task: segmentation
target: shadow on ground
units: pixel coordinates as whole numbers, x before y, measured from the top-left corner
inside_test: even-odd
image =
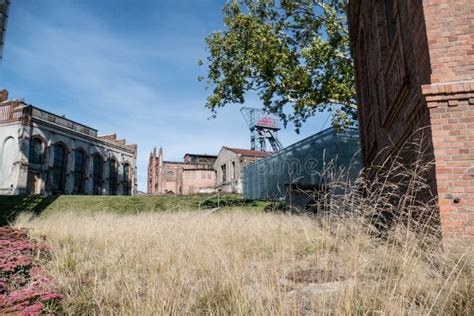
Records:
[[[4,226],[14,221],[19,214],[23,212],[30,212],[35,214],[39,214],[43,211],[52,203],[58,198],[58,195],[51,196],[29,195],[22,195],[18,196],[0,196],[0,226]]]
[[[277,203],[265,201],[255,201],[243,199],[241,195],[235,194],[224,194],[218,197],[214,195],[196,194],[198,195],[180,196],[152,196],[148,195],[140,196],[103,196],[69,195],[54,196],[34,195],[12,196],[0,195],[0,227],[13,222],[21,212],[29,212],[37,215],[42,214],[52,214],[58,212],[70,211],[83,214],[91,214],[97,212],[111,212],[119,214],[133,214],[141,212],[182,211],[187,211],[211,209],[219,207],[231,209],[236,208],[244,210],[257,211],[274,211],[279,209]]]

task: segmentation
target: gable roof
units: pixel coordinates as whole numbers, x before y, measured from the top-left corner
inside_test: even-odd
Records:
[[[225,147],[222,147],[233,152],[239,154],[243,156],[254,157],[259,157],[264,158],[269,156],[273,154],[274,153],[270,152],[265,151],[265,152],[253,150],[246,149],[232,148],[223,146]]]

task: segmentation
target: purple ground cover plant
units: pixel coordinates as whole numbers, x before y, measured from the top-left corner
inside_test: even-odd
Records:
[[[29,238],[27,229],[18,229],[10,227],[0,227],[0,314],[11,313],[25,315],[36,315],[53,312],[57,311],[58,304],[62,296],[57,290],[52,277],[41,267],[41,262],[50,258],[50,250],[47,245],[36,241]]]

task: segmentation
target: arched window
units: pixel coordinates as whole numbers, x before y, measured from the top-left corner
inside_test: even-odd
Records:
[[[59,193],[64,193],[65,189],[65,182],[66,160],[66,149],[64,145],[60,144],[55,144],[53,147],[53,156],[54,156],[52,173],[53,177],[52,186],[52,192],[56,194]]]
[[[117,169],[116,162],[114,159],[110,159],[108,162],[109,170],[109,179],[108,177],[109,185],[109,195],[116,195],[117,193]]]
[[[101,156],[97,154],[96,154],[92,156],[93,170],[93,176],[92,174],[93,180],[93,194],[95,195],[99,195],[101,194],[102,186],[102,177],[103,169]]]
[[[40,139],[36,138],[32,138],[30,141],[29,152],[29,162],[32,163],[37,164],[41,164],[42,162],[42,142]]]
[[[14,155],[11,153],[15,153],[18,147],[16,140],[12,137],[7,137],[0,145],[0,186],[11,174],[13,169],[14,161]]]
[[[84,193],[84,185],[85,179],[86,163],[85,154],[83,150],[75,150],[74,155],[74,188],[73,192],[76,193]]]
[[[125,195],[129,195],[131,194],[131,190],[130,171],[130,165],[127,163],[126,162],[123,166],[123,187],[124,193]]]

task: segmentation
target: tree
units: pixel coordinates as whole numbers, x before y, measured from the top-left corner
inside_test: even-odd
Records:
[[[346,16],[344,11],[347,0],[259,0],[234,0],[227,3],[223,9],[225,30],[214,32],[205,39],[209,50],[207,76],[207,89],[211,89],[212,93],[208,98],[206,105],[215,115],[218,108],[234,103],[244,103],[246,92],[255,91],[262,101],[264,110],[280,117],[285,125],[291,121],[298,131],[304,122],[317,111],[333,110],[333,126],[340,127],[351,125],[356,118],[354,82],[352,60],[350,56]],[[205,64],[200,60],[199,65]]]

